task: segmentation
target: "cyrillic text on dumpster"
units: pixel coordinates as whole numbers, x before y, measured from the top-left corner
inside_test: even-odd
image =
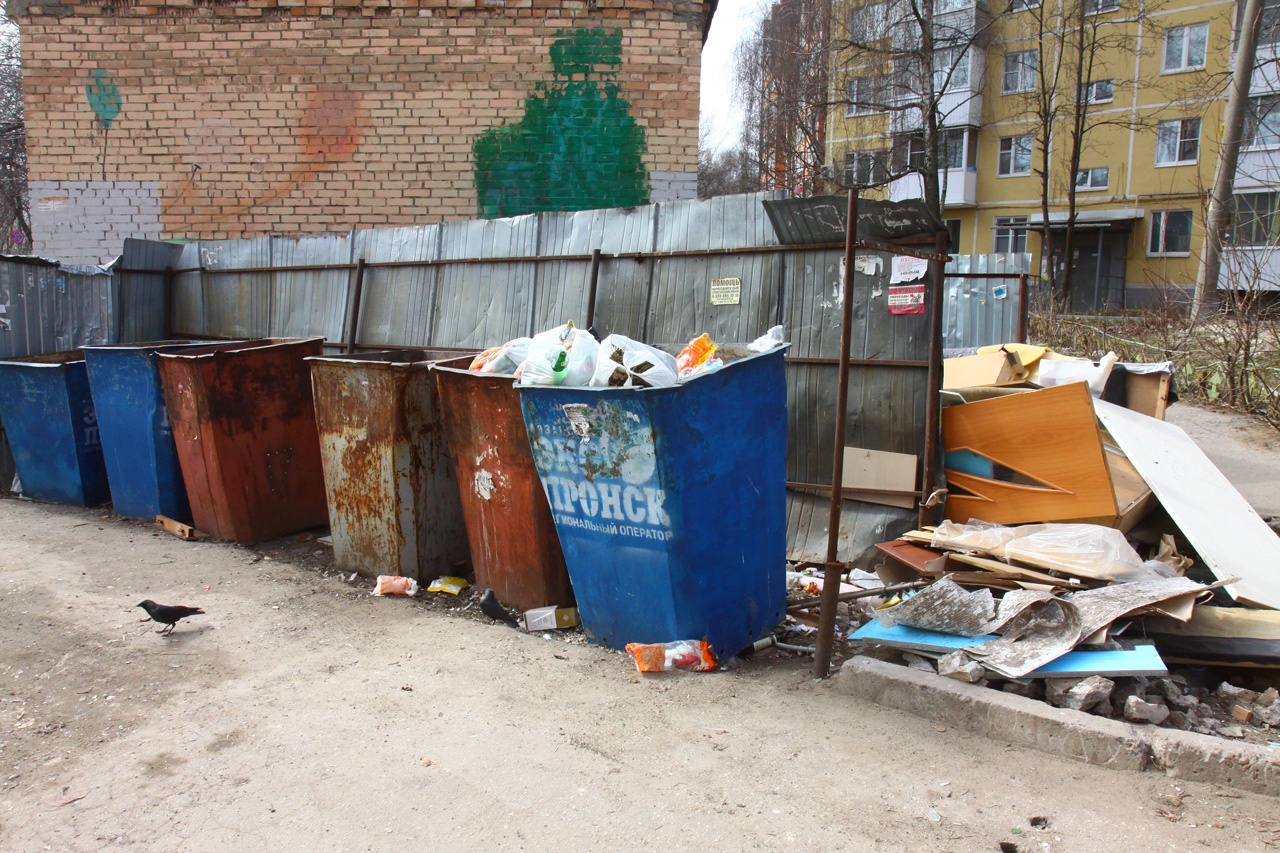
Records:
[[[610,401],[593,405],[573,404],[564,407],[563,429],[542,430],[532,442],[546,493],[557,524],[562,527],[627,538],[635,544],[651,543],[656,546],[671,539],[671,521],[664,507],[664,493],[658,481],[653,433],[639,415],[619,403]]]

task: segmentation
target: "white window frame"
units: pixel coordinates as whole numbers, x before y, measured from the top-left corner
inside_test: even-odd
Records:
[[[1156,155],[1155,166],[1162,167],[1197,164],[1200,150],[1200,136],[1202,129],[1202,121],[1198,117],[1160,121],[1157,126]],[[1162,148],[1167,144],[1165,139],[1171,139],[1175,154],[1175,159],[1162,159]],[[1183,149],[1193,138],[1195,143],[1195,155],[1188,159],[1183,157]],[[1188,134],[1188,129],[1194,125],[1194,137]],[[1171,135],[1176,132],[1176,137]]]
[[[846,80],[846,96],[849,102],[845,107],[845,117],[850,117],[877,114],[885,109],[864,105],[860,106],[854,103],[863,95],[882,95],[884,87],[883,78],[875,76],[855,77]],[[854,89],[865,87],[871,88],[870,92],[860,92],[855,95]],[[865,100],[873,100],[874,98],[869,97]]]
[[[1086,14],[1105,14],[1119,9],[1121,5],[1120,0],[1092,0],[1086,10]]]
[[[1231,228],[1225,243],[1233,247],[1244,248],[1274,247],[1280,244],[1280,192],[1270,190],[1261,192],[1238,193],[1234,195]],[[1241,240],[1240,215],[1240,200],[1246,198],[1253,199],[1266,198],[1270,204],[1262,217],[1251,215],[1248,226],[1249,240]],[[1256,202],[1250,214],[1257,214]],[[1256,239],[1258,232],[1262,232],[1262,239]]]
[[[1249,113],[1247,117],[1241,144],[1242,150],[1271,150],[1280,148],[1280,98],[1275,95],[1263,95],[1249,97]],[[1258,133],[1265,128],[1270,128],[1266,134]]]
[[[1166,30],[1162,44],[1161,57],[1161,74],[1180,73],[1204,69],[1208,50],[1208,41],[1209,23],[1204,22],[1176,27],[1172,27]],[[1202,49],[1197,63],[1191,49],[1192,34],[1197,31],[1202,32]],[[1170,48],[1175,40],[1181,40],[1175,65],[1170,65]]]
[[[1013,94],[1035,91],[1039,57],[1038,50],[1009,52],[1004,55],[1002,79],[1002,94]],[[1028,64],[1027,57],[1032,57],[1032,61]]]
[[[1041,7],[1041,0],[1010,0],[1008,7],[1008,12],[1016,12]]]
[[[941,95],[944,91],[968,91],[972,72],[969,50],[964,48],[956,47],[939,49],[934,52],[934,92]],[[946,79],[949,72],[951,79]],[[957,59],[956,53],[961,54]]]
[[[1149,222],[1149,230],[1147,242],[1147,257],[1188,257],[1190,253],[1191,239],[1194,229],[1194,215],[1192,210],[1178,209],[1180,210],[1164,210],[1152,211]],[[1177,214],[1181,220],[1185,214],[1187,221],[1187,238],[1188,246],[1185,251],[1169,251],[1168,246],[1168,229],[1169,219],[1172,214]]]
[[[1109,183],[1109,166],[1084,168],[1077,171],[1075,185],[1076,191],[1090,191],[1107,190]],[[1101,183],[1096,182],[1101,174]],[[1080,182],[1082,177],[1086,178],[1084,183]]]
[[[1109,103],[1113,101],[1114,97],[1114,79],[1100,79],[1083,84],[1080,100],[1080,104],[1094,104]],[[1098,97],[1098,89],[1103,84],[1107,85],[1108,94],[1104,97]]]
[[[848,185],[862,187],[878,186],[886,182],[888,177],[887,160],[887,152],[882,149],[850,151],[846,153],[845,174],[845,180]],[[863,181],[859,179],[857,172],[864,167],[868,169],[867,180]]]
[[[888,37],[889,2],[876,2],[854,7],[850,10],[849,27],[849,36],[852,41],[871,43]],[[859,28],[865,28],[864,32]]]
[[[1015,216],[1011,217],[996,217],[994,225],[993,252],[997,254],[1012,254],[1025,253],[1027,249],[1028,218],[1024,216]]]
[[[998,144],[998,154],[997,177],[1014,177],[1030,175],[1032,171],[1031,167],[1034,139],[1032,135],[1027,134],[1000,138]],[[1027,165],[1025,171],[1013,171],[1016,167],[1018,149],[1021,143],[1020,141],[1025,141],[1026,157]]]

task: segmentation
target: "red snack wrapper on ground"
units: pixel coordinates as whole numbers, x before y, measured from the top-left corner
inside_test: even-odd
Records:
[[[690,671],[715,671],[718,667],[718,663],[708,642],[687,640],[663,644],[648,644],[630,643],[624,649],[634,656],[638,672],[657,672],[681,670]]]

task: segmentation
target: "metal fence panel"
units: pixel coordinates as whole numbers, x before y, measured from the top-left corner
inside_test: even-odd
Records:
[[[224,338],[262,338],[270,335],[272,302],[271,297],[272,272],[231,274],[205,274],[203,290],[205,324],[204,333]],[[271,265],[271,237],[256,238],[199,243],[200,265],[209,270],[216,270],[266,267]]]
[[[300,337],[321,336],[334,343],[345,340],[347,319],[354,275],[351,270],[338,270],[277,272],[271,286],[270,321],[270,335],[274,337]],[[271,266],[311,266],[353,263],[351,233],[270,238]]]
[[[393,348],[402,346],[425,347],[428,342],[438,268],[410,266],[366,269],[357,340],[365,344]],[[354,256],[372,263],[430,260],[438,259],[440,225],[429,225],[358,231],[354,235]]]
[[[534,332],[533,311],[537,264],[530,262],[504,262],[483,264],[453,264],[441,268],[429,342],[431,346],[483,349]],[[524,257],[536,255],[538,243],[538,215],[527,215],[513,218],[446,223],[442,227],[441,258]]]
[[[946,268],[943,326],[943,348],[970,348],[1017,341],[1020,317],[1024,309],[1018,275],[1030,272],[1031,257],[1029,253],[1014,254],[962,255],[953,258]],[[962,278],[964,273],[1009,273],[1009,278]]]

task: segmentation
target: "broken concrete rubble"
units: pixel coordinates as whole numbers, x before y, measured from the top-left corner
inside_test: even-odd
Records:
[[[1115,682],[1097,675],[1082,679],[1046,679],[1046,700],[1055,706],[1068,708],[1072,710],[1087,711],[1107,700],[1115,686]]]
[[[1170,709],[1164,704],[1145,701],[1136,695],[1131,695],[1126,698],[1123,708],[1124,717],[1131,721],[1158,725],[1164,722],[1170,715]]]

